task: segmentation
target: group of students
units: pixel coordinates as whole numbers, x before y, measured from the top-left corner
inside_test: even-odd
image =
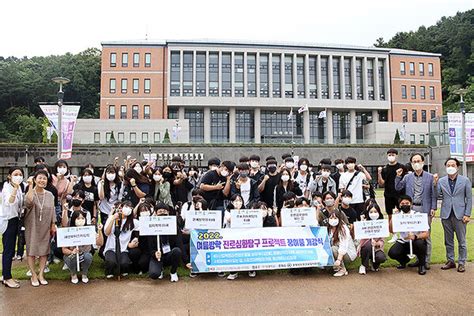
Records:
[[[413,154],[408,165],[398,163],[398,152],[391,148],[387,153],[388,164],[379,168],[376,180],[354,157],[334,160],[334,168],[331,159],[323,159],[317,165],[304,158],[296,160],[289,154],[282,155],[280,162],[270,155],[263,164],[259,156],[241,157],[238,163],[211,158],[206,170],[193,166],[185,167],[185,162],[177,156],[168,164],[159,167],[154,161],[139,161],[129,156],[120,165],[118,157],[99,174],[92,164],[85,165],[79,176],[72,174],[67,161],[59,160],[49,167],[41,157],[36,158],[33,174],[27,177],[19,167],[11,167],[2,190],[2,217],[4,225],[2,267],[3,283],[10,288],[19,288],[19,282],[13,279],[11,273],[12,260],[23,258],[25,245],[32,286],[48,285],[45,276],[49,264],[65,261],[63,269],[70,271],[72,283],[88,282],[88,272],[95,252],[103,259],[107,278],[130,273],[147,274],[153,279],[162,279],[164,267],[170,266],[170,282],[178,282],[177,268],[181,265],[191,268],[189,251],[190,231],[184,228],[188,212],[198,210],[221,210],[224,229],[232,226],[230,212],[234,209],[261,209],[263,217],[263,227],[280,227],[280,214],[289,208],[316,207],[319,225],[327,227],[334,258],[334,277],[348,275],[345,264],[361,256],[360,274],[366,274],[368,270],[377,271],[387,257],[384,252],[384,239],[354,240],[354,221],[382,219],[384,215],[376,201],[373,186],[375,180],[384,188],[385,208],[391,231],[391,217],[394,212],[412,213],[421,212],[427,213],[431,223],[438,197],[443,200],[441,212],[448,260],[443,269],[455,268],[453,236],[456,232],[459,245],[458,272],[464,272],[467,253],[465,236],[472,205],[471,183],[468,178],[458,175],[459,161],[450,157],[446,162],[448,176],[440,178],[423,170],[423,154]],[[419,274],[425,274],[429,266],[431,244],[429,231],[393,234],[392,243],[388,256],[398,261],[400,270],[408,265],[409,243],[411,239]],[[95,245],[57,248],[55,234],[58,226],[65,227],[95,225],[98,234]],[[155,237],[139,235],[139,216],[159,216],[176,215],[178,228],[176,235]],[[232,281],[239,276],[237,272],[217,274]],[[256,271],[249,271],[249,277],[256,277]],[[39,258],[39,271],[36,270],[35,260]]]

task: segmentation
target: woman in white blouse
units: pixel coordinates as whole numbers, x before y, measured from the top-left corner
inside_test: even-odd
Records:
[[[345,267],[344,261],[353,261],[356,259],[357,255],[356,249],[348,227],[344,222],[342,217],[341,212],[334,212],[330,214],[328,221],[329,222],[328,231],[335,262],[334,263],[335,277],[339,277],[344,276],[348,274],[347,270]]]

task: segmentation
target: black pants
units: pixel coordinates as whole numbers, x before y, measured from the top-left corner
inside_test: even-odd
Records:
[[[384,198],[385,202],[385,206],[386,212],[388,215],[392,215],[393,213],[393,209],[396,208],[398,209],[398,198],[396,197],[386,197]]]
[[[12,260],[15,253],[16,236],[17,236],[19,222],[19,218],[15,217],[8,220],[8,225],[6,230],[3,234],[2,239],[3,248],[2,261],[2,274],[4,280],[8,280],[12,278],[11,272]]]
[[[361,213],[362,215],[364,211],[364,207],[365,203],[354,203],[349,205],[356,211],[357,215],[357,221],[360,221],[361,219]]]
[[[129,258],[128,252],[124,252],[120,253],[117,261],[117,256],[115,252],[115,251],[110,250],[105,253],[105,274],[107,275],[118,274],[118,264],[120,264],[120,273],[128,273],[130,264],[131,262]]]
[[[404,243],[401,243],[397,241],[393,245],[388,252],[388,256],[393,259],[398,261],[400,264],[405,265],[411,260],[407,257],[410,252],[409,240]],[[412,241],[413,245],[413,254],[417,256],[419,263],[426,263],[426,255],[427,245],[426,240],[420,239]]]
[[[372,257],[372,246],[371,241],[369,241],[362,247],[361,248],[360,252],[361,260],[362,264],[368,269],[370,260],[372,260],[372,265],[374,269],[377,269],[380,265],[381,264],[386,261],[386,256],[383,250],[379,249],[375,251],[375,261]]]
[[[180,248],[176,247],[169,252],[161,256],[161,260],[159,262],[155,256],[151,256],[149,263],[149,268],[148,272],[151,279],[158,279],[162,271],[164,266],[171,266],[170,273],[176,273],[182,253]]]
[[[129,257],[131,261],[131,272],[139,274],[138,273],[140,272],[147,273],[149,268],[150,254],[141,250],[138,246],[137,248],[129,249]]]
[[[102,233],[104,241],[102,246],[99,248],[98,255],[104,260],[105,260],[104,251],[107,239],[108,238],[105,233],[105,224],[108,218],[108,215],[104,213],[100,212],[99,212],[102,225],[103,225]]]
[[[23,220],[20,219],[19,221],[17,233],[17,256],[23,257],[25,249],[26,242],[25,239],[25,232],[24,227]]]

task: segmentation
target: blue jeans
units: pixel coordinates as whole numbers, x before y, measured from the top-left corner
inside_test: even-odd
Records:
[[[8,220],[8,225],[6,230],[3,234],[2,239],[3,248],[2,261],[2,274],[4,280],[8,280],[12,278],[11,272],[12,260],[15,253],[16,236],[17,236],[19,222],[19,218],[15,217]]]

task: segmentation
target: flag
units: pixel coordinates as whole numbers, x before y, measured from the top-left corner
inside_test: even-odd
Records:
[[[288,120],[292,120],[293,114],[292,107],[287,117]]]
[[[319,119],[327,118],[326,117],[326,110],[324,110],[320,112],[318,118]]]
[[[298,109],[298,113],[300,114],[306,111],[308,111],[308,106],[307,104]]]

